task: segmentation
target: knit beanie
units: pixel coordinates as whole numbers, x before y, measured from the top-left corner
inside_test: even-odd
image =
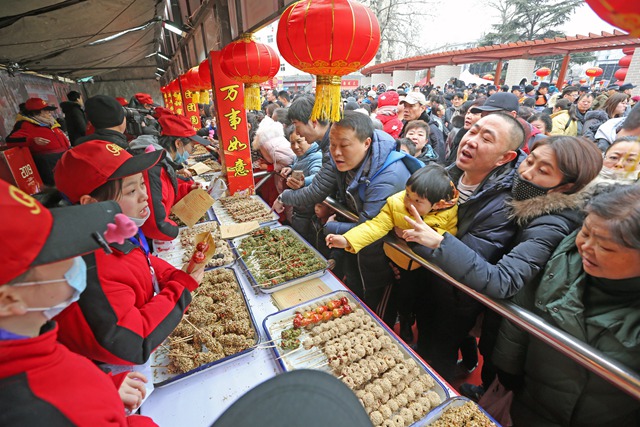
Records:
[[[103,129],[118,126],[122,123],[125,117],[125,111],[121,104],[113,97],[105,95],[97,95],[88,99],[85,104],[85,109],[88,119],[96,129]]]

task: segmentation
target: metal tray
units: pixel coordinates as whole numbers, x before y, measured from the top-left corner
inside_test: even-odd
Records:
[[[252,287],[256,288],[265,293],[272,293],[309,280],[314,278],[321,277],[325,272],[327,268],[327,263],[326,259],[294,230],[290,227],[277,224],[268,227],[273,230],[278,229],[285,229],[290,232],[323,263],[323,268],[314,272],[308,274],[294,279],[276,284],[272,286],[261,286],[254,277],[244,260],[240,255],[239,247],[242,241],[249,236],[248,235],[239,237],[232,240],[231,244],[235,251],[241,268],[248,278]],[[286,263],[286,260],[282,260],[283,264]]]
[[[217,221],[222,225],[238,224],[226,210],[222,205],[219,199],[214,203],[212,208]],[[279,215],[271,210],[271,208],[263,199],[256,195],[252,195],[249,197],[253,199],[264,205],[271,213],[271,219],[260,222],[260,225],[270,224],[274,222],[279,220]]]
[[[416,424],[420,427],[422,427],[431,425],[440,418],[447,409],[461,406],[468,402],[472,402],[490,421],[494,423],[496,427],[502,427],[499,423],[481,407],[476,403],[465,397],[461,396],[457,396],[449,399],[439,406],[433,410],[424,418],[417,423]]]
[[[447,389],[429,367],[411,351],[409,347],[392,332],[359,298],[349,291],[336,291],[268,316],[263,320],[263,327],[269,340],[280,338],[280,333],[284,328],[282,324],[291,325],[292,319],[296,311],[305,311],[326,301],[339,299],[346,296],[353,309],[361,308],[384,330],[401,351],[406,359],[412,359],[427,374],[433,378],[435,385],[431,390],[435,391],[440,398],[441,402],[445,402],[450,396]],[[308,359],[312,350],[299,350],[285,351],[275,346],[273,350],[280,365],[284,371],[299,369],[317,369],[333,374],[331,368],[327,365],[322,366],[323,361],[327,360],[324,353],[320,353],[317,358]],[[305,329],[299,338],[301,342],[312,335]],[[412,426],[421,426],[422,420],[415,422]],[[286,355],[291,352],[291,356]],[[432,409],[430,413],[436,410]]]
[[[185,250],[181,242],[181,238],[185,232],[192,230],[183,226],[177,238],[171,241],[160,241],[154,240],[155,255],[159,258],[167,262],[180,270],[184,264],[183,257]],[[232,260],[230,262],[217,266],[207,267],[204,269],[209,270],[215,268],[224,267],[232,265],[237,257],[237,252],[233,249],[228,241],[219,238],[215,240],[217,244],[216,253],[225,252],[230,252]],[[192,229],[196,231],[206,225],[214,224],[219,231],[218,223],[214,221],[207,221],[195,225]]]
[[[233,269],[225,267],[214,269],[209,272],[225,269],[233,272],[239,293],[241,294],[246,309],[249,314],[250,322],[254,332],[255,340],[254,345],[238,353],[236,353],[210,363],[204,364],[190,371],[179,374],[169,374],[166,367],[169,363],[169,358],[166,353],[169,344],[167,341],[155,351],[152,355],[153,382],[155,387],[162,387],[182,380],[203,371],[211,369],[246,355],[255,350],[260,342],[260,337],[256,322],[250,309],[246,295],[238,278],[237,272]]]

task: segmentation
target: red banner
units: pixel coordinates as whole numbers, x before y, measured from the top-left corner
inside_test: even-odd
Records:
[[[231,195],[239,191],[247,190],[251,195],[254,191],[254,182],[252,169],[250,144],[248,132],[246,113],[244,105],[244,90],[243,85],[230,79],[222,72],[220,65],[221,51],[211,51],[210,56],[213,66],[213,96],[217,114],[218,134],[222,150],[220,154],[223,168],[226,172],[229,191]]]
[[[190,121],[196,132],[201,129],[200,117],[197,102],[198,97],[199,99],[199,93],[193,91],[189,89],[184,89],[183,85],[183,91],[182,96],[184,107],[184,112],[186,116]]]

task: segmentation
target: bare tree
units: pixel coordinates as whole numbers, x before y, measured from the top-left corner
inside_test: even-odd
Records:
[[[436,4],[434,0],[362,0],[361,2],[370,8],[378,19],[380,25],[381,43],[375,59],[376,63],[384,62],[422,54],[425,52],[424,41],[421,36],[421,32],[428,18],[434,18],[433,10]]]

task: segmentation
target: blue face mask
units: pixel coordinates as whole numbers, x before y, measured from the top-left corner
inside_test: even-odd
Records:
[[[28,286],[48,284],[62,282],[66,281],[68,285],[74,289],[74,293],[68,300],[51,307],[33,307],[27,308],[27,312],[42,311],[47,320],[51,320],[74,302],[78,301],[80,294],[86,289],[86,264],[81,256],[74,258],[74,262],[70,269],[65,273],[63,279],[59,279],[43,281],[25,282],[13,284],[10,286]]]
[[[188,159],[190,154],[189,153],[186,149],[183,148],[183,153],[181,154],[176,151],[176,156],[174,159],[174,160],[177,164],[181,164],[186,163],[187,159]]]

